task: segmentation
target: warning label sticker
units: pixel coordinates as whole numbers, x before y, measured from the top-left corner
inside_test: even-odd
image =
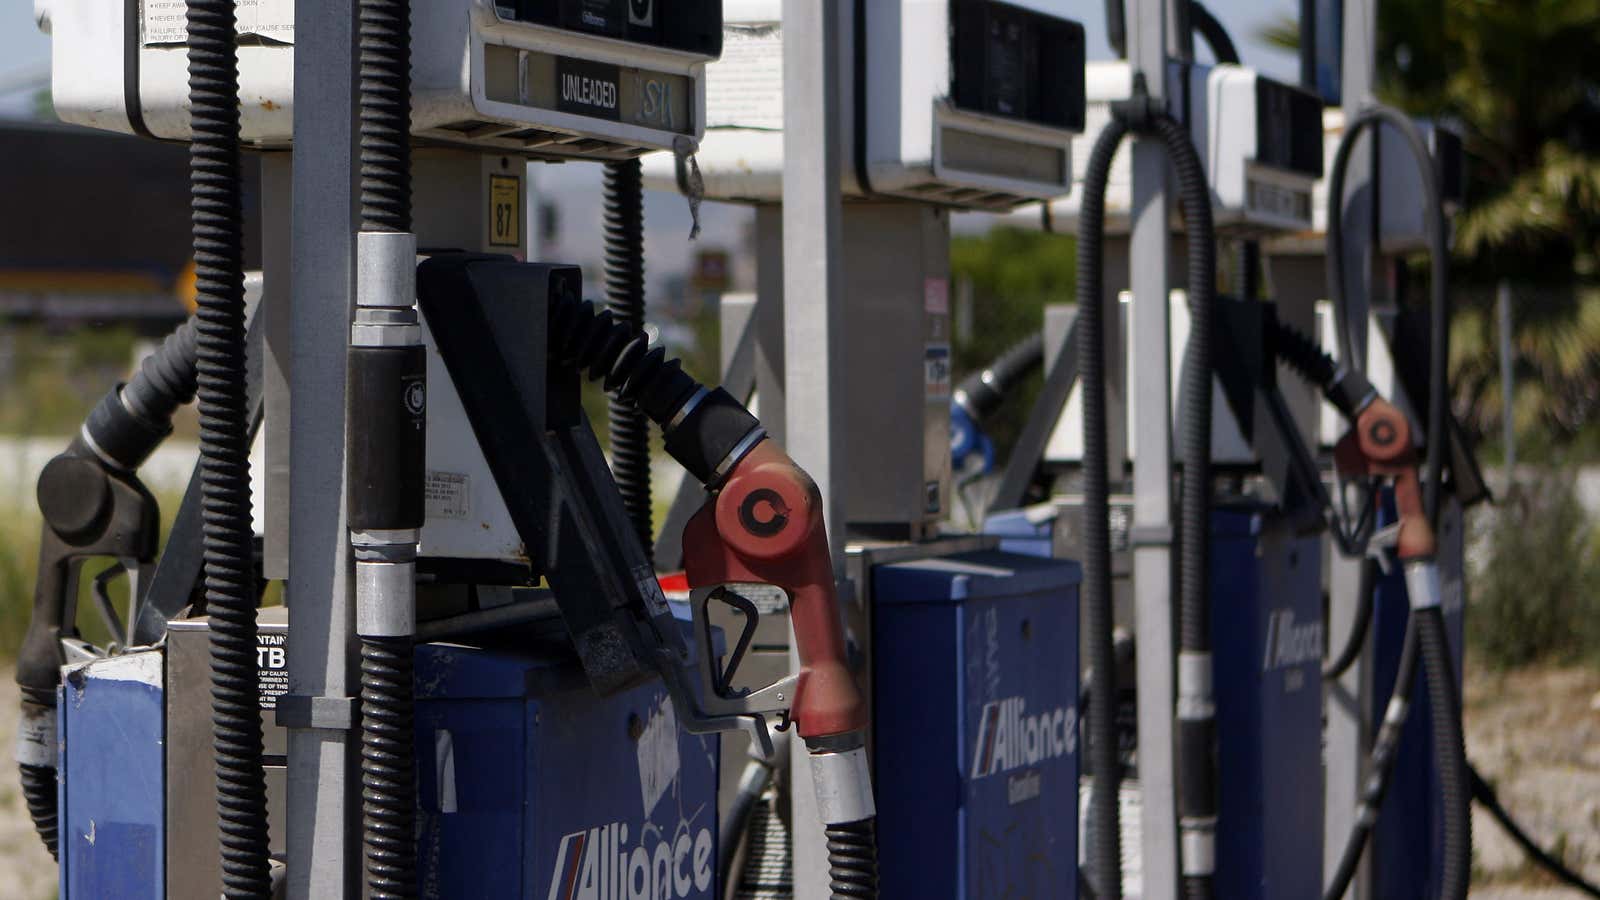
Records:
[[[951,371],[950,348],[948,344],[926,344],[925,349],[925,388],[927,400],[947,400],[951,393]]]
[[[288,44],[293,44],[294,20],[294,0],[236,0],[237,32],[241,39],[253,38]],[[143,46],[180,45],[187,43],[187,0],[141,0],[141,41]]]
[[[282,633],[260,633],[257,639],[258,695],[260,709],[276,709],[278,697],[288,692],[289,683],[285,643],[286,635]]]
[[[425,494],[425,515],[429,518],[464,519],[470,515],[470,478],[465,474],[429,470],[426,475]]]
[[[722,57],[707,67],[706,88],[708,117],[707,128],[731,127],[780,130],[783,126],[783,46],[781,29],[776,25],[741,25],[725,25]]]

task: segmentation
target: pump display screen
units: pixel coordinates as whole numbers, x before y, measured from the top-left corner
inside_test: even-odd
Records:
[[[952,98],[956,106],[974,112],[1002,116],[1077,131],[1083,128],[1085,100],[1084,87],[1085,44],[1083,27],[1079,23],[994,0],[951,0]]]
[[[1317,94],[1259,76],[1256,81],[1257,150],[1256,162],[1311,177],[1320,177],[1323,171],[1322,102]]]
[[[630,42],[689,52],[711,58],[720,56],[722,37],[722,0],[497,0],[496,9],[502,18],[610,37]]]

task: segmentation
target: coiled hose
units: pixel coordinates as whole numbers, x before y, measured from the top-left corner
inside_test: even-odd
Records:
[[[667,358],[663,347],[650,347],[648,336],[643,330],[618,321],[611,310],[597,311],[593,303],[570,295],[564,295],[553,299],[550,305],[550,351],[552,362],[575,368],[602,382],[604,389],[619,401],[640,409],[656,424],[665,427],[682,402],[703,386],[682,370],[680,360]]]
[[[1341,204],[1348,161],[1358,136],[1385,123],[1399,132],[1417,164],[1424,193],[1425,222],[1430,254],[1430,380],[1422,499],[1429,524],[1438,528],[1446,434],[1449,340],[1448,256],[1436,168],[1421,136],[1410,119],[1393,109],[1377,106],[1363,110],[1347,126],[1330,169],[1327,237],[1328,276],[1341,354],[1349,366],[1357,361],[1347,308]],[[1425,667],[1443,812],[1444,843],[1439,895],[1446,900],[1465,898],[1470,881],[1471,847],[1470,796],[1459,702],[1441,610],[1437,606],[1413,610],[1407,642],[1414,624]],[[1388,708],[1394,709],[1397,698],[1409,695],[1410,685],[1397,678]],[[1342,896],[1350,877],[1330,883],[1328,897]]]
[[[409,635],[361,634],[360,641],[362,832],[369,895],[376,900],[404,900],[418,896],[415,824],[417,800],[414,757],[413,637]],[[407,0],[358,0],[358,21],[360,200],[361,231],[367,233],[407,233],[411,231],[410,70],[410,8]],[[394,298],[391,303],[409,303],[411,298]],[[403,530],[410,522],[388,523]]]
[[[1215,241],[1210,192],[1203,169],[1186,128],[1165,114],[1153,123],[1177,174],[1180,199],[1188,235],[1187,297],[1190,317],[1190,330],[1184,357],[1179,399],[1182,419],[1180,457],[1183,468],[1180,503],[1178,750],[1180,757],[1179,800],[1180,830],[1209,843],[1214,841],[1217,810],[1215,775],[1215,709],[1211,694],[1210,519],[1210,467],[1213,383],[1212,346],[1216,274]],[[1212,896],[1212,853],[1200,853],[1202,859],[1184,861],[1184,894],[1191,899]],[[1200,668],[1185,690],[1185,668]]]
[[[1190,24],[1192,31],[1200,35],[1210,48],[1214,57],[1218,63],[1239,64],[1241,59],[1231,37],[1218,19],[1201,2],[1190,2],[1189,7]]]
[[[1324,892],[1324,900],[1341,900],[1355,875],[1363,852],[1376,821],[1388,788],[1400,740],[1409,712],[1411,689],[1415,679],[1419,640],[1415,621],[1408,620],[1395,680],[1380,728],[1369,756],[1368,774],[1364,782],[1353,825],[1338,864]]]
[[[363,838],[370,895],[374,898],[407,898],[417,896],[415,833],[413,650],[411,638],[364,636],[361,641],[360,680]]]
[[[833,900],[877,898],[877,872],[876,847],[873,818],[860,821],[826,826],[825,834],[829,865],[830,889]]]
[[[642,171],[639,159],[606,164],[604,177],[605,279],[608,308],[616,321],[636,330],[644,329],[645,301]],[[641,411],[616,397],[607,397],[612,470],[625,507],[648,558],[653,552],[649,422]]]
[[[204,537],[204,591],[211,627],[212,705],[223,894],[229,898],[267,898],[270,894],[268,829],[256,663],[257,626],[249,465],[249,410],[247,402],[239,128],[239,100],[234,5],[230,0],[188,0],[187,32],[192,133],[191,182],[196,278],[196,333]]]
[[[197,388],[197,333],[195,319],[188,319],[171,333],[157,350],[145,357],[135,375],[122,389],[121,398],[131,412],[150,423],[159,423],[169,430],[171,417],[177,408],[192,401]]]
[[[1500,802],[1493,788],[1468,764],[1468,770],[1473,796],[1533,861],[1569,887],[1590,897],[1600,898],[1600,887],[1586,880],[1559,860],[1539,847],[1510,816]]]
[[[952,402],[964,408],[976,424],[985,419],[1001,406],[1009,390],[1029,372],[1042,363],[1044,354],[1044,340],[1042,332],[1033,332],[1009,347],[988,366],[967,376],[956,388]]]
[[[56,769],[52,767],[24,764],[19,764],[21,788],[30,817],[37,833],[54,859],[58,859],[58,845],[59,823]]]
[[[1097,673],[1090,710],[1090,762],[1096,775],[1091,794],[1090,864],[1095,888],[1102,896],[1120,896],[1120,853],[1118,830],[1115,726],[1115,693],[1109,569],[1109,523],[1101,297],[1103,282],[1101,267],[1105,191],[1111,160],[1128,129],[1159,138],[1178,175],[1180,199],[1188,232],[1188,299],[1191,323],[1180,391],[1182,418],[1180,452],[1183,474],[1180,502],[1179,643],[1178,689],[1179,815],[1186,842],[1208,845],[1195,859],[1184,860],[1184,894],[1189,897],[1210,897],[1212,889],[1211,850],[1215,836],[1214,707],[1210,692],[1209,539],[1212,354],[1211,334],[1215,292],[1215,250],[1209,186],[1186,129],[1137,90],[1134,102],[1116,107],[1112,122],[1096,141],[1087,169],[1080,218],[1078,291],[1084,392],[1084,588],[1089,606],[1090,664]]]
[[[1095,676],[1090,685],[1088,756],[1093,778],[1089,808],[1088,847],[1088,875],[1097,897],[1112,898],[1122,897],[1119,796],[1120,766],[1116,728],[1117,688],[1114,648],[1111,579],[1108,465],[1108,430],[1105,392],[1104,313],[1102,305],[1105,196],[1112,159],[1129,128],[1115,117],[1098,136],[1088,160],[1080,209],[1077,288],[1084,444],[1083,454],[1082,589],[1088,635],[1088,663]]]

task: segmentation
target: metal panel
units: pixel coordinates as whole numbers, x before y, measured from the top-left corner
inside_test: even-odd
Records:
[[[220,857],[211,712],[210,632],[207,619],[182,619],[169,624],[166,656],[165,755],[165,808],[166,860],[170,879],[165,886],[167,900],[214,900],[221,890]],[[274,722],[277,693],[284,688],[283,650],[286,644],[287,610],[279,606],[259,611],[258,666],[260,670],[264,758],[268,790],[269,847],[272,853],[281,857],[285,849],[285,799],[287,731]]]
[[[161,652],[147,651],[83,664],[65,670],[60,696],[59,734],[62,750],[60,801],[60,893],[71,900],[155,900],[164,896],[165,861],[162,815],[163,673]]]
[[[844,440],[848,466],[841,486],[849,498],[849,521],[853,528],[889,529],[878,533],[916,538],[947,516],[950,492],[950,442],[949,215],[940,209],[913,203],[853,203],[843,211],[842,245],[846,297],[843,316],[844,365],[854,389],[841,398],[846,408]]]
[[[1078,565],[994,551],[982,551],[876,567],[872,574],[876,619],[875,735],[881,878],[885,896],[971,898],[1009,896],[1075,898],[1078,794],[1077,695]]]

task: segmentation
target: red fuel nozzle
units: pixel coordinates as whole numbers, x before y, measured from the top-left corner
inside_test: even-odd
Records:
[[[1342,475],[1387,477],[1393,480],[1396,508],[1400,524],[1396,554],[1403,560],[1428,558],[1434,554],[1436,546],[1435,535],[1424,510],[1417,454],[1411,440],[1409,422],[1401,411],[1386,400],[1378,398],[1371,401],[1357,416],[1355,427],[1344,435],[1335,447],[1335,466]]]
[[[683,542],[686,575],[690,589],[740,583],[763,583],[780,587],[788,593],[795,641],[801,667],[790,716],[801,738],[812,739],[863,731],[867,724],[866,705],[848,665],[820,493],[811,478],[772,441],[762,441],[734,466],[718,492],[686,525]]]

